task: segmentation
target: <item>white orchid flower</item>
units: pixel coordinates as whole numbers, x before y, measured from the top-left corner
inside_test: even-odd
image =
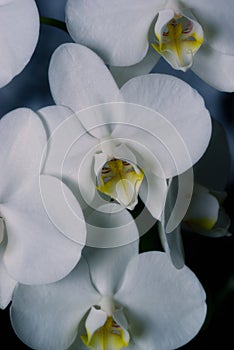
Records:
[[[232,35],[234,30],[233,11],[233,0],[228,0],[222,3],[218,0],[188,0],[184,1],[176,0],[99,0],[95,1],[77,0],[68,0],[66,8],[66,21],[69,32],[75,41],[89,47],[99,54],[112,67],[112,71],[120,85],[130,78],[134,76],[150,72],[161,56],[174,68],[184,71],[190,68],[202,79],[219,90],[228,91],[234,91],[234,49]]]
[[[113,78],[102,60],[91,50],[81,45],[70,43],[58,47],[52,57],[49,70],[49,78],[52,94],[57,106],[43,108],[39,112],[50,136],[48,154],[44,169],[44,173],[59,176],[72,188],[74,193],[79,190],[81,199],[91,207],[97,193],[113,199],[127,208],[133,209],[137,203],[138,193],[155,219],[159,218],[163,209],[167,188],[166,180],[187,170],[202,156],[209,142],[211,131],[211,123],[209,114],[200,95],[186,83],[172,76],[154,74],[134,78],[119,90]]]
[[[203,156],[194,167],[194,189],[190,204],[186,213],[180,224],[172,232],[168,233],[166,229],[167,221],[174,204],[176,198],[177,186],[175,179],[172,182],[168,192],[168,196],[160,225],[161,238],[165,251],[171,256],[171,260],[177,268],[181,268],[184,264],[184,254],[183,245],[181,237],[181,229],[198,233],[204,236],[217,238],[231,235],[228,231],[230,224],[230,219],[225,210],[223,204],[226,197],[225,190],[228,182],[230,171],[230,162],[231,160],[229,146],[225,129],[217,121],[213,120],[213,127],[211,140],[207,150]]]
[[[38,115],[29,109],[21,108],[9,113],[0,120],[0,137],[1,141],[0,162],[1,171],[0,176],[0,264],[0,305],[3,309],[10,301],[12,292],[17,281],[28,284],[46,283],[55,281],[67,275],[79,260],[84,243],[86,234],[86,228],[79,204],[68,188],[57,179],[50,176],[40,175],[40,167],[45,146],[47,142],[46,132]],[[66,229],[61,233],[59,229],[59,220],[65,221]],[[70,208],[66,210],[63,195],[69,199]],[[41,197],[42,193],[52,201],[47,200],[46,208]],[[76,220],[69,215],[71,209],[78,215]],[[79,243],[75,242],[75,233],[77,234]],[[71,236],[74,230],[73,237],[66,237],[64,233]],[[54,223],[48,217],[53,217]]]
[[[2,87],[9,83],[14,77],[22,71],[31,58],[38,41],[39,33],[39,16],[35,0],[0,0],[0,29],[1,33],[0,40],[1,54],[0,83],[0,87]]]
[[[186,267],[180,270],[175,269],[165,253],[153,251],[138,255],[138,241],[131,244],[111,249],[85,248],[83,257],[75,268],[67,277],[55,283],[39,286],[31,286],[19,285],[15,291],[11,307],[11,319],[12,325],[18,337],[31,348],[38,350],[92,349],[101,350],[140,349],[161,350],[176,349],[191,340],[199,331],[204,321],[206,314],[205,292],[195,275]],[[89,218],[89,224],[95,226],[100,217],[95,212]],[[132,220],[131,231],[137,231],[134,220]],[[117,221],[122,225],[122,216],[118,215]],[[107,214],[107,226],[112,223]]]

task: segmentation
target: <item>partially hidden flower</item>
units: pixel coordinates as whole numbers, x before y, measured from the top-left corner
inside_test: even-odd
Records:
[[[81,0],[68,0],[66,8],[66,21],[68,29],[73,39],[77,42],[86,45],[98,53],[112,68],[113,73],[121,84],[128,79],[133,76],[150,72],[161,56],[175,69],[185,71],[190,68],[202,79],[215,88],[225,91],[234,91],[233,69],[234,63],[234,49],[232,35],[234,30],[233,21],[233,0],[228,0],[222,3],[217,0],[189,0],[185,1],[175,0],[148,0],[144,1],[106,0],[91,1]]]
[[[181,234],[181,230],[187,232],[191,231],[207,237],[211,237],[215,238],[229,236],[230,219],[225,210],[224,202],[227,195],[225,191],[229,179],[230,171],[230,151],[226,133],[222,125],[213,119],[212,137],[209,145],[204,155],[194,167],[194,188],[190,204],[186,213],[180,224],[172,232],[168,233],[166,228],[175,200],[178,189],[176,179],[171,182],[163,215],[160,226],[161,234],[161,238],[164,248],[171,257],[172,261],[176,267],[181,268],[184,264],[184,252]]]
[[[103,201],[112,199],[129,209],[133,209],[137,203],[138,193],[153,216],[159,218],[163,209],[167,188],[167,179],[179,174],[190,168],[203,154],[209,142],[211,130],[211,123],[209,114],[200,95],[186,83],[172,76],[154,74],[135,78],[130,81],[119,90],[113,78],[103,62],[94,52],[83,46],[71,43],[60,46],[53,54],[49,70],[49,76],[51,91],[57,106],[43,108],[39,112],[50,136],[48,144],[48,154],[45,164],[44,173],[59,176],[70,186],[74,193],[79,192],[80,202],[84,201],[84,206],[94,206],[95,195],[101,194]]]
[[[86,236],[86,228],[80,207],[70,190],[56,178],[40,174],[42,157],[47,140],[45,129],[38,115],[29,109],[25,108],[20,108],[9,113],[0,120],[0,136],[1,142],[0,149],[0,165],[1,169],[0,176],[0,307],[5,308],[11,299],[12,292],[17,282],[28,284],[46,283],[56,281],[69,273],[79,260]],[[63,196],[69,198],[70,207],[76,214],[78,218],[72,220],[65,208]],[[67,237],[64,233],[71,234],[73,228],[79,238],[76,243],[74,238]],[[59,220],[65,221],[66,229],[62,233],[58,226]],[[51,202],[47,201],[46,208],[41,197],[42,192],[50,198]],[[53,212],[53,223],[47,212]]]
[[[39,15],[35,0],[0,0],[0,29],[1,33],[0,40],[1,55],[0,80],[0,87],[2,87],[9,83],[12,79],[22,71],[29,61],[36,47],[39,35]]]
[[[138,241],[131,244],[116,248],[109,249],[87,248],[83,249],[84,256],[73,271],[64,279],[54,283],[40,286],[29,286],[19,285],[15,291],[11,307],[11,320],[13,328],[20,339],[31,348],[38,350],[92,349],[99,350],[142,349],[159,350],[176,349],[191,340],[199,331],[206,316],[206,310],[205,293],[199,281],[189,268],[185,267],[180,270],[175,269],[165,253],[153,251],[138,255]],[[99,216],[94,213],[88,220],[90,224],[94,225]],[[136,230],[133,220],[131,230]],[[121,214],[118,219],[121,225]]]

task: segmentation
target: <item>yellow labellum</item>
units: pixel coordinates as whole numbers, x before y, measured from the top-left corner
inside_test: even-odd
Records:
[[[157,43],[152,43],[152,47],[161,55],[171,63],[174,68],[187,68],[191,66],[193,62],[193,57],[199,49],[203,42],[203,37],[199,37],[196,32],[193,28],[193,23],[184,17],[175,17],[169,21],[163,29],[161,33],[156,33]]]
[[[87,336],[81,336],[81,339],[84,344],[88,349],[93,350],[120,350],[124,347],[128,347],[128,342],[125,341],[124,336],[124,332],[122,328],[114,321],[112,317],[108,317],[104,325],[95,331],[95,332],[91,338],[87,331]]]
[[[140,169],[136,169],[133,165],[125,161],[118,159],[112,159],[105,164],[99,177],[99,185],[96,187],[99,191],[109,196],[125,206],[131,208],[132,204],[136,204],[139,189],[144,177],[144,173]]]

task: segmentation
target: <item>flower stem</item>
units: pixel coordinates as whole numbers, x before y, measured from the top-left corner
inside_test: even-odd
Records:
[[[55,19],[42,16],[40,16],[40,23],[52,26],[62,30],[68,33],[67,29],[66,24],[62,21]]]

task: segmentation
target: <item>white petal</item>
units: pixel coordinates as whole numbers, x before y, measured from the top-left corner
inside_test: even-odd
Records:
[[[208,0],[204,2],[203,0],[187,0],[185,6],[189,8],[203,28],[206,39],[211,46],[216,50],[220,52],[232,55],[234,54],[234,45],[233,40],[234,24],[233,19],[234,5],[232,0],[227,0],[222,3],[218,0]]]
[[[113,78],[104,63],[94,52],[82,45],[72,43],[68,43],[60,46],[56,49],[52,56],[49,68],[49,79],[51,91],[56,104],[64,105],[76,111],[95,105],[108,102],[113,102],[118,100],[119,90]]]
[[[234,57],[232,53],[232,55],[224,54],[219,51],[214,49],[210,46],[205,43],[203,45],[197,53],[194,59],[194,63],[192,69],[194,72],[196,74],[208,84],[218,90],[226,92],[234,92]]]
[[[167,191],[167,187],[166,180],[163,178],[157,176],[146,169],[145,171],[145,175],[146,179],[143,182],[140,188],[139,194],[142,200],[145,204],[145,205],[153,216],[158,219],[160,218],[165,204],[166,195]]]
[[[0,308],[3,309],[7,307],[10,302],[12,298],[12,294],[14,289],[17,284],[17,283],[18,282],[11,278],[11,277],[6,270],[5,267],[3,260],[3,256],[6,244],[6,242],[2,242],[0,245]]]
[[[69,32],[74,40],[87,46],[95,51],[108,63],[115,66],[126,66],[134,64],[143,59],[147,52],[148,46],[148,32],[152,22],[156,16],[159,8],[163,5],[164,1],[160,0],[155,1],[149,0],[143,2],[139,0],[133,2],[130,0],[116,0],[112,1],[100,0],[90,3],[84,1],[68,0],[66,8],[66,21]]]
[[[60,181],[51,176],[42,175],[40,178],[40,189],[43,202],[46,211],[49,217],[52,222],[58,229],[62,233],[67,237],[73,240],[83,246],[85,244],[86,236],[86,226],[83,214],[79,204],[73,195],[64,184]]]
[[[212,121],[212,135],[207,149],[205,153],[199,161],[194,167],[194,177],[196,182],[206,187],[211,189],[220,191],[224,190],[228,182],[230,174],[230,167],[231,159],[229,145],[227,137],[226,131],[222,125],[214,119]],[[212,176],[209,175],[212,174]]]
[[[88,133],[84,129],[76,115],[68,108],[60,106],[49,106],[38,111],[48,132],[49,138],[46,150],[46,160],[44,166],[43,173],[55,176],[63,180],[77,198],[82,208],[84,208],[91,203],[95,195],[95,181],[92,170],[93,161],[97,140]]]
[[[160,57],[154,49],[150,46],[146,55],[140,62],[130,66],[124,67],[120,67],[112,66],[111,65],[110,70],[118,85],[120,87],[126,83],[127,81],[136,76],[143,75],[149,73],[154,67],[158,61]]]
[[[90,272],[93,283],[102,295],[112,295],[117,288],[124,271],[129,260],[138,253],[138,245],[139,243],[135,236],[135,241],[129,242],[122,246],[110,245],[110,248],[90,248],[86,247],[83,252],[83,253],[87,260],[90,268]],[[127,226],[129,230],[135,231],[136,234],[137,229],[133,220],[129,213],[125,209],[120,212],[116,212],[115,214],[111,213],[111,208],[113,208],[113,204],[108,204],[99,209],[106,210],[106,213],[94,212],[88,219],[89,226],[88,231],[88,238],[90,233],[90,226],[93,225],[93,232],[98,235],[102,234],[101,227],[111,234],[113,230],[118,241],[118,234],[121,234],[124,229],[127,235],[127,230],[124,225],[131,220],[131,225]],[[115,205],[115,208],[120,207],[119,205]],[[107,211],[109,208],[109,215]]]
[[[33,53],[37,43],[39,34],[39,16],[35,1],[33,0],[21,0],[20,2],[17,0],[6,1],[0,0],[0,30],[1,34],[0,38],[1,58],[0,83],[0,88],[12,80],[16,75],[20,73],[29,61]]]
[[[156,111],[154,116],[148,112],[148,116],[140,117],[140,115],[136,115],[134,123],[148,134],[139,140],[142,143],[153,150],[159,150],[157,156],[160,161],[165,172],[165,176],[173,176],[183,172],[197,162],[207,148],[209,142],[211,131],[211,122],[209,113],[205,107],[202,97],[186,83],[179,79],[172,76],[157,74],[148,74],[150,75],[133,78],[120,89],[127,102],[136,103],[151,108]],[[161,140],[161,146],[157,139]],[[199,143],[196,141],[199,136]],[[127,120],[131,122],[131,117]],[[156,140],[158,144],[156,147]],[[155,144],[149,145],[154,142]]]
[[[133,218],[129,212],[124,208],[120,205],[112,202],[100,206],[96,208],[90,215],[87,219],[87,238],[86,245],[91,247],[100,248],[114,248],[126,245],[135,241],[139,240],[139,233],[137,227]]]
[[[171,260],[173,264],[177,269],[181,269],[184,265],[185,264],[184,257],[184,252],[182,239],[180,229],[180,225],[174,230],[172,232],[168,233],[165,232],[165,228],[159,221],[159,232],[160,238],[164,251],[167,253]]]
[[[126,270],[123,282],[120,289],[115,296],[116,301],[126,306],[125,313],[131,328],[131,335],[134,343],[142,349],[151,349],[160,350],[175,349],[183,345],[193,338],[199,331],[204,321],[206,314],[205,293],[196,276],[186,267],[179,270],[175,269],[165,253],[159,252],[148,252],[137,256],[131,260]]]
[[[22,283],[29,284],[47,283],[58,280],[68,274],[78,261],[81,254],[82,245],[76,243],[65,237],[50,220],[42,201],[39,185],[39,180],[37,177],[30,180],[24,188],[7,202],[1,205],[1,211],[4,218],[7,231],[8,241],[4,256],[4,261],[7,271],[13,278]],[[62,218],[64,206],[56,201],[56,195],[53,193],[55,200],[56,214]],[[77,229],[77,233],[83,238],[85,234],[84,229],[84,225],[81,221],[81,225]],[[48,182],[51,186],[52,181],[60,183],[55,177]],[[56,186],[52,186],[53,191]],[[68,188],[65,193],[68,194]],[[59,217],[54,216],[57,220]]]
[[[0,174],[0,203],[7,201],[16,193],[22,190],[22,189],[28,181],[37,174],[39,174],[40,168],[40,163],[46,141],[46,136],[44,128],[38,116],[32,111],[26,108],[20,108],[9,113],[0,120],[0,137],[1,141],[0,164],[1,171]]]
[[[18,337],[31,348],[42,350],[46,349],[51,350],[62,350],[66,349],[72,344],[76,337],[78,330],[79,323],[91,306],[97,304],[100,297],[94,289],[89,278],[89,272],[88,267],[83,258],[72,272],[72,273],[62,280],[56,283],[39,286],[28,286],[20,285],[15,291],[11,308],[11,319],[12,325]]]

